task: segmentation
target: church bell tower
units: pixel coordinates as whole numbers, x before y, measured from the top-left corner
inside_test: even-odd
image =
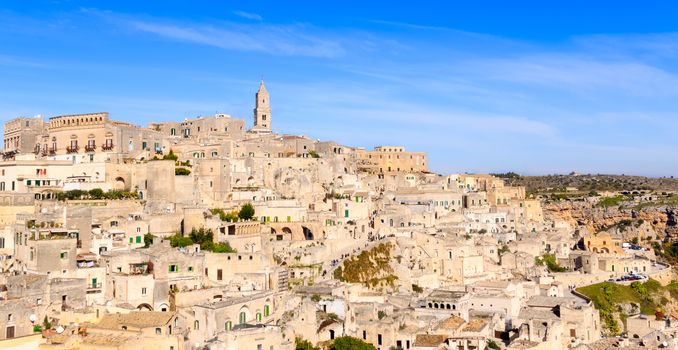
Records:
[[[269,98],[269,94],[264,84],[264,81],[262,80],[256,95],[255,107],[253,111],[254,113],[254,122],[252,130],[253,132],[262,133],[271,133],[271,111]]]

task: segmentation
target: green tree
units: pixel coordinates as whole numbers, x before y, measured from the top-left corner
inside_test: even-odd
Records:
[[[238,214],[238,217],[243,220],[249,220],[253,218],[255,214],[255,210],[251,203],[245,203],[241,208]]]
[[[146,233],[144,236],[144,248],[148,248],[152,243],[155,236],[150,233]]]
[[[376,348],[372,345],[363,341],[363,340],[354,337],[346,336],[336,338],[329,348],[331,350],[376,350]]]
[[[43,321],[43,325],[45,330],[48,330],[52,328],[52,325],[47,316],[48,315],[45,315]]]
[[[172,149],[171,148],[169,152],[166,156],[165,154],[162,159],[165,160],[172,160],[177,161],[179,157],[174,154]]]
[[[308,341],[301,338],[297,338],[295,344],[295,350],[320,350],[320,348],[316,347],[312,346],[314,345]]]

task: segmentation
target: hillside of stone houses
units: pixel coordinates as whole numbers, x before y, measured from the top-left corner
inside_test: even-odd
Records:
[[[223,113],[178,121],[154,121],[143,127],[111,118],[106,112],[14,119],[6,122],[0,165],[0,348],[47,349],[267,349],[271,350],[314,349],[517,350],[614,349],[618,344],[650,349],[678,349],[678,308],[674,267],[678,262],[678,243],[673,242],[677,229],[674,191],[625,182],[622,187],[589,188],[577,183],[562,183],[566,187],[534,191],[516,174],[436,174],[429,169],[427,153],[391,144],[370,149],[302,136],[276,133],[269,93],[263,80],[254,94],[252,123]]]

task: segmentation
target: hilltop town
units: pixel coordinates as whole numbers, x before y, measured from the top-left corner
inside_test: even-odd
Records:
[[[678,232],[674,208],[677,203],[672,189],[623,183],[618,186],[589,188],[584,180],[559,186],[543,185],[527,188],[514,176],[479,174],[436,174],[429,169],[427,154],[391,144],[368,149],[300,136],[276,133],[269,93],[263,81],[255,94],[252,125],[224,113],[179,121],[152,122],[144,127],[111,119],[106,112],[49,117],[19,117],[5,122],[0,178],[0,347],[23,349],[254,349],[259,350],[326,349],[478,350],[491,349],[678,349],[678,289],[672,266],[678,259],[678,246],[670,242]]]

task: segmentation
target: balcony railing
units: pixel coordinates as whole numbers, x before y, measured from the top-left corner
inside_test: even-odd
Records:
[[[105,151],[109,151],[113,149],[113,145],[112,143],[110,144],[105,144],[101,146],[102,150]]]
[[[92,152],[96,151],[96,145],[94,144],[87,144],[85,147],[86,152]]]
[[[87,286],[87,290],[101,289],[102,285],[101,281],[96,283],[88,283]]]
[[[65,149],[68,151],[66,152],[70,154],[71,153],[77,153],[79,149],[79,146],[75,145],[77,146],[69,146]]]

